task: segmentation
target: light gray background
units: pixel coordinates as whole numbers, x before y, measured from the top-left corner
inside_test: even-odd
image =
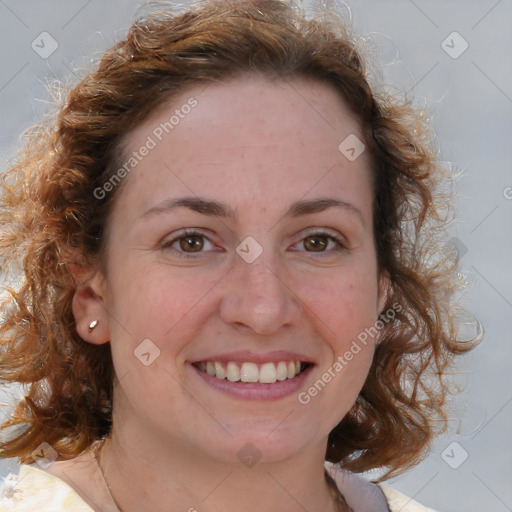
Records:
[[[348,2],[356,33],[368,37],[380,49],[377,55],[386,82],[408,92],[418,103],[427,100],[444,159],[453,162],[463,172],[458,182],[457,220],[452,229],[462,256],[461,269],[473,283],[465,302],[477,315],[487,332],[483,343],[459,364],[459,380],[465,387],[463,394],[454,401],[454,420],[448,433],[436,441],[429,457],[415,469],[391,481],[392,485],[419,501],[442,512],[512,511],[512,408],[510,320],[512,316],[512,198],[511,146],[512,140],[512,29],[512,3],[508,0],[415,0],[354,0]],[[87,69],[91,61],[124,34],[141,2],[133,0],[45,0],[0,0],[0,157],[11,155],[19,142],[19,134],[47,111],[51,98],[45,86],[54,79],[68,81],[75,71]],[[440,45],[453,31],[457,31],[470,46],[455,60]],[[41,57],[30,47],[33,40],[39,41],[41,32],[48,32],[59,46],[48,58]],[[14,461],[1,461],[2,476],[15,466]],[[463,41],[452,38],[445,42],[456,52]],[[468,452],[468,458],[455,470],[445,460],[456,467]]]

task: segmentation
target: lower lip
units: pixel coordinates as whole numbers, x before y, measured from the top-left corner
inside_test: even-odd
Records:
[[[219,379],[199,370],[194,365],[189,365],[209,387],[237,398],[248,400],[274,400],[298,393],[312,369],[313,365],[308,366],[305,370],[294,378],[276,382],[271,384],[236,382],[232,382],[226,379]]]

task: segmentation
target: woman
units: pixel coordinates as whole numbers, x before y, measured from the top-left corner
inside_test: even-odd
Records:
[[[308,21],[295,4],[266,0],[259,2],[207,2],[176,16],[161,11],[136,21],[125,39],[106,52],[98,68],[72,90],[55,123],[31,133],[26,148],[4,177],[1,246],[4,275],[13,282],[4,305],[0,375],[6,381],[27,383],[30,388],[4,427],[21,427],[2,442],[2,455],[26,462],[5,486],[0,510],[193,511],[243,510],[406,511],[429,510],[383,485],[370,483],[355,474],[384,467],[384,479],[417,464],[446,419],[443,406],[449,388],[442,377],[460,347],[451,321],[455,258],[440,251],[445,223],[441,215],[440,174],[429,135],[417,111],[371,91],[358,50],[337,16]]]

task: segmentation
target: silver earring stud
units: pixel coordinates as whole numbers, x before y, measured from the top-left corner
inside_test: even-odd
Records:
[[[88,328],[88,332],[91,333],[98,324],[98,320],[94,320],[89,324]]]

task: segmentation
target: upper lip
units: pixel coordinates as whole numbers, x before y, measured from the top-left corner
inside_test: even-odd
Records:
[[[279,350],[262,353],[258,353],[250,350],[240,350],[237,351],[221,353],[203,357],[191,361],[192,364],[196,363],[209,361],[228,362],[252,362],[256,364],[263,364],[271,362],[290,361],[299,361],[305,363],[315,363],[310,357],[294,352]]]

